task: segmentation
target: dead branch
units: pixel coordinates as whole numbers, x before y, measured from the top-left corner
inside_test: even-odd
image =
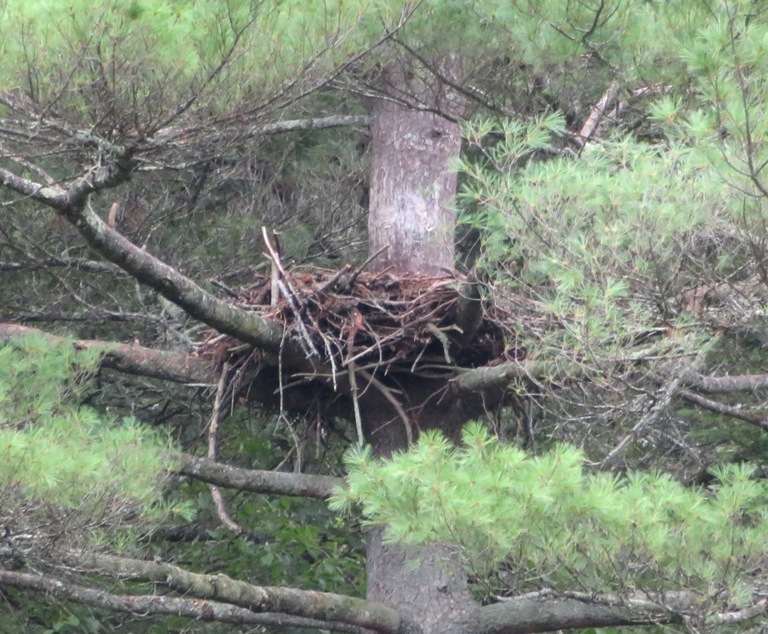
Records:
[[[199,621],[214,621],[241,625],[279,627],[295,627],[328,629],[356,634],[364,634],[367,630],[346,624],[272,614],[261,614],[223,602],[203,600],[192,598],[180,598],[157,595],[119,595],[72,583],[70,579],[62,580],[50,575],[42,575],[25,573],[0,569],[0,587],[11,587],[38,592],[60,599],[115,611],[140,615],[168,615],[181,616]]]
[[[739,419],[762,428],[763,430],[768,431],[768,418],[751,412],[741,407],[735,406],[730,406],[704,397],[689,390],[681,390],[679,394],[682,398],[701,407],[723,415]]]
[[[208,427],[208,459],[218,461],[218,445],[219,439],[218,432],[224,393],[228,387],[227,379],[230,371],[230,365],[225,362],[222,367],[220,378],[218,383],[211,417]],[[222,523],[236,535],[244,533],[243,528],[233,521],[227,511],[225,502],[217,485],[209,483],[208,485],[218,516]]]
[[[291,285],[290,280],[282,266],[277,252],[272,246],[267,231],[266,227],[262,227],[262,233],[265,244],[269,254],[268,256],[277,272],[278,275],[276,280],[274,273],[271,278],[271,282],[276,282],[282,293],[290,302],[294,312],[295,321],[301,336],[299,340],[307,355],[319,357],[320,355],[311,338],[301,317],[301,310],[296,293]],[[273,296],[273,305],[277,305]]]
[[[182,454],[179,466],[174,470],[180,474],[223,487],[256,493],[293,496],[323,499],[330,497],[334,488],[345,486],[345,481],[341,478],[329,476],[246,469],[234,467],[205,458]]]
[[[605,91],[598,102],[591,108],[590,114],[575,139],[580,146],[585,145],[595,134],[600,124],[604,117],[606,111],[614,101],[619,91],[619,82],[614,80]]]
[[[402,631],[403,619],[397,611],[384,605],[347,596],[330,593],[271,586],[259,586],[233,579],[223,574],[199,574],[171,564],[91,553],[77,552],[66,558],[66,563],[77,570],[111,576],[116,578],[151,581],[202,600],[214,599],[259,613],[268,612],[321,621],[339,622],[387,634],[395,634]]]
[[[95,349],[103,352],[101,366],[130,374],[145,376],[182,383],[191,383],[201,385],[209,385],[215,383],[216,379],[215,371],[209,360],[192,355],[178,353],[154,349],[135,344],[123,344],[98,340],[75,340],[70,342],[76,350]],[[69,340],[45,332],[38,329],[14,324],[0,323],[0,341],[11,342],[17,338],[33,335],[45,338],[55,344],[62,344]]]
[[[413,426],[408,416],[400,403],[389,388],[376,378],[370,373],[364,370],[358,370],[358,373],[377,389],[392,406],[400,417],[405,429],[408,446],[412,445],[414,440],[413,431]]]
[[[675,394],[678,390],[682,382],[682,377],[677,377],[668,384],[659,395],[655,403],[649,410],[633,427],[629,434],[622,439],[615,448],[610,451],[597,465],[599,469],[605,469],[613,465],[632,440],[636,439],[639,433],[646,427],[653,424],[666,410]]]

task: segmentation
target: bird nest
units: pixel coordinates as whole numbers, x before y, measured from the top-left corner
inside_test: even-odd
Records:
[[[230,297],[233,304],[256,312],[264,318],[282,325],[287,336],[298,342],[307,356],[321,359],[339,369],[351,364],[388,371],[394,367],[416,374],[437,377],[461,367],[477,367],[508,359],[525,357],[522,345],[518,344],[514,325],[517,321],[512,313],[494,306],[482,299],[479,285],[470,283],[460,274],[437,276],[412,275],[398,276],[388,273],[368,273],[348,266],[337,271],[319,268],[274,269],[271,276],[260,276],[249,286],[236,290],[219,285]],[[223,360],[241,357],[249,349],[237,339],[211,331],[200,347],[199,354]]]

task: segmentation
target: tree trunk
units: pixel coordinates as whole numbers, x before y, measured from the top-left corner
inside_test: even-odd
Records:
[[[452,625],[467,620],[469,614],[477,607],[468,588],[466,575],[459,557],[446,546],[438,544],[414,547],[383,543],[382,529],[374,529],[367,536],[367,599],[391,606],[407,616],[417,627],[420,634],[442,634],[448,631]]]
[[[455,218],[453,207],[457,178],[452,162],[458,158],[461,146],[460,126],[456,121],[462,106],[461,101],[433,77],[425,80],[403,64],[388,68],[385,75],[387,97],[377,98],[373,104],[372,135],[373,164],[369,221],[369,247],[372,254],[384,250],[374,263],[376,268],[397,274],[416,273],[431,275],[453,271]],[[446,632],[452,624],[463,621],[468,613],[477,607],[468,589],[466,573],[456,553],[442,544],[414,547],[382,543],[382,530],[372,530],[368,535],[367,570],[367,598],[390,605],[408,616],[417,630],[425,634]],[[453,439],[467,416],[452,398],[432,398],[437,388],[412,377],[397,384],[396,391],[416,435],[419,429],[440,428]],[[394,451],[407,448],[404,426],[396,411],[381,402],[369,409],[365,421],[366,433],[376,456],[388,456]]]
[[[375,266],[380,270],[387,268],[397,274],[412,272],[435,274],[453,270],[455,217],[453,208],[457,177],[452,161],[458,158],[461,145],[461,133],[456,118],[460,113],[462,101],[434,79],[425,82],[410,69],[398,64],[385,73],[387,98],[378,98],[373,101],[372,136],[373,162],[371,184],[369,220],[369,247],[372,254],[387,249],[377,258]],[[401,102],[414,103],[414,108]]]
[[[420,634],[443,634],[455,629],[460,632],[466,622],[471,621],[471,615],[478,607],[469,590],[464,566],[457,553],[445,545],[433,544],[418,547],[384,543],[382,529],[372,529],[367,536],[366,570],[367,574],[367,599],[390,606],[406,616],[413,625],[413,632]],[[386,457],[395,451],[407,449],[406,435],[397,413],[385,403],[370,399],[364,410],[368,412],[364,422],[368,438],[375,455]],[[415,429],[441,428],[450,437],[457,438],[451,429],[458,429],[467,418],[457,407],[450,411],[435,405],[431,407],[403,407]],[[423,398],[424,390],[417,382],[402,396],[416,399]]]

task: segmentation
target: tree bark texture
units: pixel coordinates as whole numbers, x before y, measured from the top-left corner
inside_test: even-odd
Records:
[[[371,128],[373,161],[371,184],[369,221],[369,244],[371,254],[385,249],[373,264],[379,270],[388,269],[398,274],[413,272],[436,274],[453,269],[455,216],[453,202],[456,190],[457,175],[452,163],[459,155],[461,144],[460,124],[449,118],[461,109],[460,101],[444,86],[418,78],[404,65],[395,65],[384,73],[387,96],[374,99],[372,107],[373,114]],[[404,104],[401,100],[416,101],[416,107]]]
[[[390,606],[404,615],[406,623],[412,624],[418,634],[441,634],[469,621],[478,607],[468,588],[467,577],[463,563],[455,551],[442,544],[430,544],[417,547],[383,542],[383,529],[370,530],[367,536],[366,568],[367,580],[367,600]],[[445,393],[442,399],[435,383],[413,377],[412,381],[404,383],[401,397],[405,403],[404,410],[413,429],[414,437],[421,431],[431,428],[439,428],[450,438],[457,440],[461,425],[474,415],[480,415],[480,408],[474,409]],[[363,422],[368,441],[377,457],[388,457],[395,451],[407,449],[408,444],[404,421],[400,420],[397,412],[383,401],[375,405],[369,401]]]
[[[383,543],[382,529],[373,529],[367,535],[368,548],[366,564],[367,580],[367,600],[394,607],[410,621],[418,625],[421,634],[441,634],[458,622],[463,622],[478,607],[468,588],[466,575],[459,557],[446,546],[438,544],[417,547]]]

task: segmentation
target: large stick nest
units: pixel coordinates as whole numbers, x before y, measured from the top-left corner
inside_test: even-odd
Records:
[[[457,367],[476,367],[525,356],[525,351],[517,339],[515,314],[492,306],[478,295],[467,296],[479,289],[457,274],[434,277],[411,275],[403,277],[387,273],[364,273],[347,266],[339,271],[316,268],[299,268],[275,271],[272,276],[259,276],[250,286],[236,291],[227,289],[235,305],[258,312],[263,317],[283,325],[287,336],[298,341],[307,355],[319,357],[340,370],[353,362],[356,366],[388,371],[392,369],[436,377],[452,371]],[[200,354],[223,360],[242,356],[244,347],[238,340],[212,331],[201,346]],[[469,322],[458,315],[474,303],[476,316]],[[464,330],[458,326],[459,321],[465,324]]]

